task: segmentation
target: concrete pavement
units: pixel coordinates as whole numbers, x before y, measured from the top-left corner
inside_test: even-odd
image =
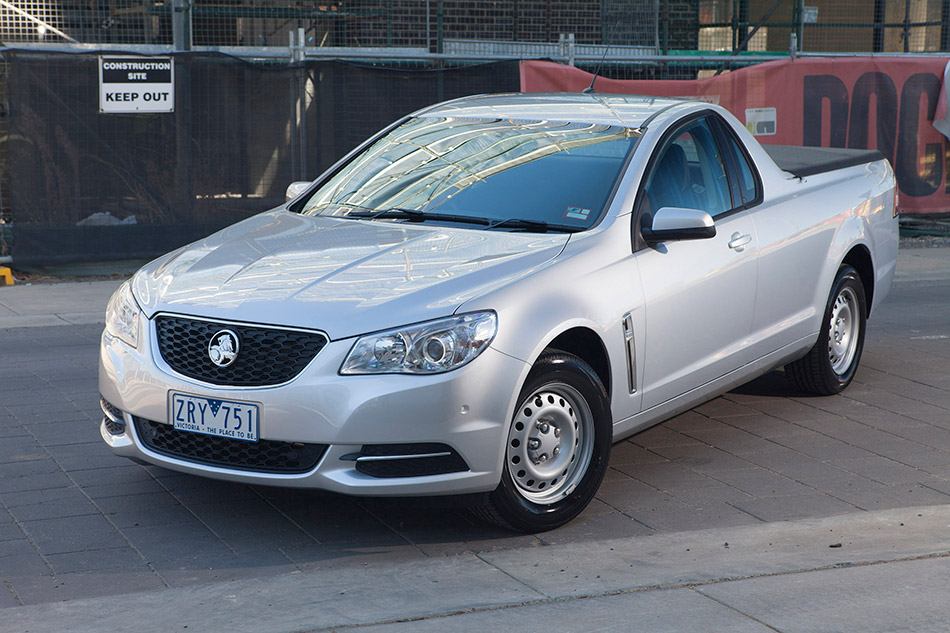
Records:
[[[122,281],[90,281],[85,282],[0,286],[0,329],[11,328],[103,323],[105,308],[109,298]]]
[[[913,631],[917,633],[947,631],[950,621],[950,602],[946,598],[950,572],[950,505],[896,510],[736,528],[708,530],[434,558],[414,563],[368,565],[128,595],[0,610],[0,631],[96,633],[110,631],[219,633],[366,630],[376,632],[505,630],[546,633],[553,627],[574,633],[600,631],[750,631]]]
[[[96,436],[95,342],[106,300],[119,281],[0,287],[0,584],[0,631],[337,631],[366,626],[372,631],[464,631],[485,629],[591,631],[948,631],[950,619],[950,403],[950,249],[902,250],[896,284],[881,311],[872,316],[863,366],[847,393],[831,398],[803,398],[789,390],[780,374],[768,376],[615,446],[607,479],[592,507],[567,528],[536,536],[516,536],[464,521],[454,513],[356,503],[348,499],[223,484],[131,464],[108,454]]]

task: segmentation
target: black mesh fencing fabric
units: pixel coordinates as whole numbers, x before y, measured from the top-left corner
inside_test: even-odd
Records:
[[[7,140],[6,216],[12,218],[12,253],[15,264],[27,266],[70,262],[154,257],[241,219],[281,204],[289,182],[312,179],[371,134],[411,111],[442,100],[477,93],[517,91],[520,87],[517,61],[443,69],[365,66],[339,62],[253,63],[218,54],[174,54],[175,112],[147,114],[106,114],[99,111],[98,56],[94,54],[48,53],[4,50],[8,103]]]

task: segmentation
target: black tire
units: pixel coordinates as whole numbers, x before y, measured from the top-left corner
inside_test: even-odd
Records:
[[[568,523],[589,504],[599,487],[608,466],[612,435],[612,425],[607,392],[598,376],[586,362],[571,354],[553,351],[542,355],[531,370],[519,395],[519,407],[510,423],[501,483],[490,495],[487,505],[474,509],[476,515],[498,525],[518,531],[532,533],[553,529]]]
[[[863,349],[867,310],[864,288],[859,275],[855,269],[847,265],[842,265],[835,278],[823,316],[822,326],[817,342],[807,355],[785,367],[785,373],[793,384],[801,391],[821,395],[831,395],[839,393],[850,384],[858,367]]]

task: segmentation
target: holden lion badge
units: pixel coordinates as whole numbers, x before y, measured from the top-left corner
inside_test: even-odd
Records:
[[[212,362],[216,365],[223,368],[229,366],[236,358],[238,354],[238,338],[236,334],[229,330],[221,330],[212,336],[209,344],[208,351],[209,356]]]

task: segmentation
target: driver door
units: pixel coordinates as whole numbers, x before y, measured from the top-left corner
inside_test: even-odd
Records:
[[[712,238],[657,242],[637,251],[637,259],[644,293],[645,331],[642,388],[644,409],[659,405],[699,387],[753,360],[747,340],[751,336],[757,279],[757,241],[750,212],[733,202],[721,149],[707,117],[692,119],[676,130],[657,150],[634,216],[641,226],[649,226],[653,212],[663,207],[680,207],[704,210],[713,217],[717,234]]]

